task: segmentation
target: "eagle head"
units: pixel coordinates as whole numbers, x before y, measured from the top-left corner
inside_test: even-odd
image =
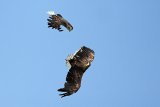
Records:
[[[68,24],[66,27],[69,31],[69,32],[73,30],[73,26],[69,23]]]

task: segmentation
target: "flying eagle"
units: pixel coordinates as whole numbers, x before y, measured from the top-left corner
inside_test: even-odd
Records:
[[[67,65],[71,67],[70,68],[66,78],[66,81],[64,85],[64,88],[57,89],[59,90],[57,91],[63,92],[65,93],[59,94],[62,98],[63,97],[68,96],[74,94],[72,93],[76,93],[79,89],[81,85],[81,83],[82,77],[85,71],[90,67],[91,63],[94,59],[94,53],[95,55],[94,51],[89,48],[88,48],[84,46],[82,47],[77,51],[76,52],[75,54],[71,55],[68,56],[66,60]]]
[[[52,29],[56,29],[61,32],[62,31],[63,31],[61,27],[61,25],[65,27],[65,29],[66,27],[68,31],[72,31],[73,29],[72,25],[65,19],[63,18],[61,14],[55,14],[54,11],[50,11],[48,12],[49,16],[49,19],[47,19],[48,21],[48,27],[51,27]]]

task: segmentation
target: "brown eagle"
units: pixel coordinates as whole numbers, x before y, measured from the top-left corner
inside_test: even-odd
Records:
[[[64,83],[64,88],[57,89],[59,90],[57,91],[63,92],[65,93],[59,94],[62,98],[63,97],[68,96],[74,94],[72,93],[76,93],[79,89],[81,85],[82,75],[83,77],[84,72],[88,69],[91,64],[91,63],[94,59],[94,53],[95,55],[94,51],[89,48],[88,48],[84,46],[80,48],[75,54],[71,55],[68,56],[66,60],[67,65],[71,66],[70,67],[69,71],[67,75],[65,85]]]
[[[62,31],[63,31],[61,27],[61,25],[65,27],[65,29],[66,27],[68,31],[69,31],[73,30],[73,26],[65,19],[63,18],[61,14],[55,14],[54,11],[50,11],[48,12],[49,16],[49,19],[47,19],[48,21],[48,27],[51,27],[52,29],[56,29],[61,32]]]

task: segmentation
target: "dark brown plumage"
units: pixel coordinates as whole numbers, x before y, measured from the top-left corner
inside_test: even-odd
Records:
[[[50,14],[49,19],[47,19],[48,21],[48,27],[51,27],[52,29],[56,29],[60,31],[60,32],[63,31],[61,27],[61,25],[65,27],[65,29],[66,27],[68,31],[74,30],[73,29],[73,28],[71,24],[59,14],[54,14],[56,15],[51,15]]]
[[[66,81],[64,85],[64,88],[57,89],[59,90],[57,91],[63,92],[65,92],[59,95],[62,97],[68,96],[70,95],[77,92],[79,89],[81,85],[82,75],[83,77],[84,72],[88,69],[91,64],[91,63],[94,59],[94,51],[84,46],[80,48],[75,54],[70,56],[66,59],[66,63],[70,65],[70,68],[66,78]]]

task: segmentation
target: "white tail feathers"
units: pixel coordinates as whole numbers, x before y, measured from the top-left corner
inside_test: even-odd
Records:
[[[48,11],[47,13],[49,16],[54,15],[55,15],[55,12],[53,11]]]

